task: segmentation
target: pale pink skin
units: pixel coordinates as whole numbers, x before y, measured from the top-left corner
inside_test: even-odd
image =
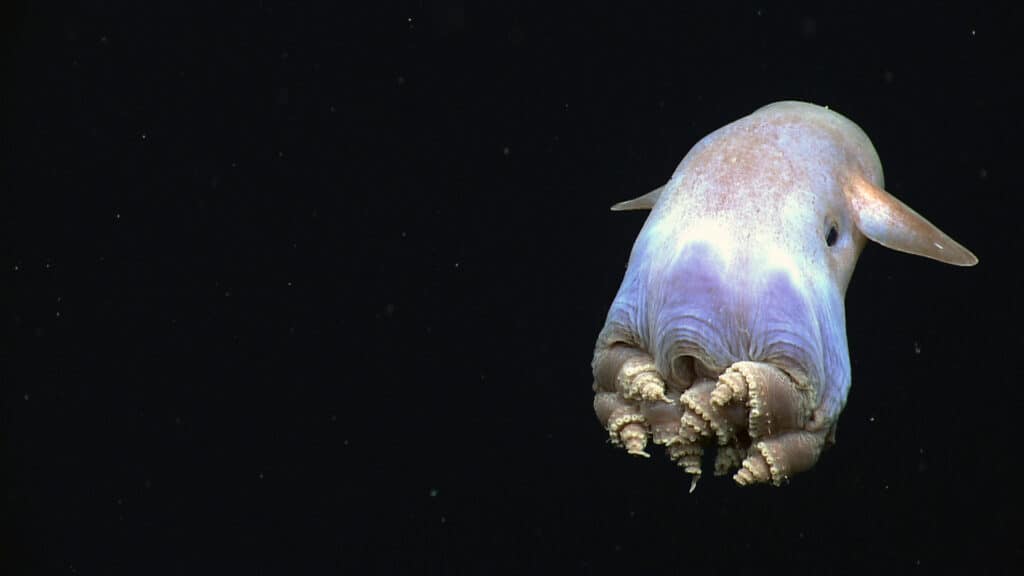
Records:
[[[765,375],[780,373],[813,404],[807,418],[796,421],[799,431],[811,431],[818,442],[831,437],[851,384],[843,300],[858,257],[869,237],[890,247],[965,266],[977,262],[972,254],[883,190],[882,166],[868,138],[853,122],[825,108],[800,102],[779,102],[715,131],[694,146],[656,197],[634,201],[640,208],[654,200],[653,208],[633,247],[625,277],[611,307],[595,351],[595,408],[606,427],[618,414],[635,414],[632,433],[655,432],[656,443],[668,443],[687,407],[678,396],[700,382],[714,382],[734,363],[746,361],[761,364]],[[623,359],[634,353],[650,360],[665,385],[666,402],[638,400],[616,388]],[[777,442],[780,469],[756,480],[777,483],[814,464],[821,446],[807,448],[801,439],[787,469],[789,442]],[[751,451],[751,439],[742,432],[749,406],[719,405],[717,413],[701,416],[713,426],[733,422],[740,431],[731,441],[719,435],[719,444],[738,451]],[[780,428],[760,437],[766,439],[791,432]],[[773,399],[792,392],[770,388]],[[740,467],[731,455],[723,466]],[[608,352],[631,350],[621,358]],[[779,416],[791,407],[781,404]]]

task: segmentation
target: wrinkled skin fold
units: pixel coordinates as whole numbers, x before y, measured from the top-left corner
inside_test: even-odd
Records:
[[[652,210],[633,247],[627,271],[596,343],[593,363],[595,413],[614,444],[634,455],[648,457],[649,443],[662,446],[666,455],[692,476],[691,491],[702,474],[705,452],[713,454],[715,474],[732,474],[737,484],[783,484],[796,474],[814,466],[825,447],[835,439],[836,423],[846,401],[851,381],[843,302],[847,285],[864,244],[870,239],[890,248],[960,266],[976,264],[974,255],[883,189],[881,166],[869,140],[854,123],[828,109],[800,102],[780,102],[765,107],[705,137],[685,157],[667,184],[647,195],[612,208]]]

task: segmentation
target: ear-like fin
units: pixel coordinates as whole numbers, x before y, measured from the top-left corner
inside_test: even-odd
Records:
[[[852,176],[844,192],[850,204],[857,227],[868,238],[891,249],[922,256],[957,266],[974,266],[978,261],[977,257],[912,209],[885,191],[875,186],[860,176]]]
[[[653,208],[665,186],[662,186],[642,196],[629,200],[617,203],[611,207],[611,211],[644,210],[649,210]]]

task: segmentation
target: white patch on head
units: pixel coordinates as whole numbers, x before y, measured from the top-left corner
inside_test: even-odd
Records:
[[[706,220],[694,224],[681,233],[676,230],[671,239],[674,246],[673,254],[678,254],[688,246],[698,242],[715,250],[726,262],[730,261],[737,252],[737,239],[730,231],[717,222]],[[673,231],[665,230],[671,234]]]

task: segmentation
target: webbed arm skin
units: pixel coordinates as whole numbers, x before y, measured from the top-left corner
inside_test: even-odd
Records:
[[[667,184],[646,195],[614,206],[613,210],[652,210],[634,245],[624,279],[597,340],[593,361],[595,413],[612,441],[631,454],[648,457],[648,442],[663,446],[668,456],[692,476],[691,491],[701,476],[704,452],[713,451],[715,474],[732,473],[737,484],[784,484],[795,474],[813,467],[825,446],[831,442],[851,384],[843,299],[859,255],[868,240],[901,251],[959,266],[976,265],[977,257],[883,189],[882,167],[869,139],[853,122],[826,108],[799,102],[777,102],[705,136],[684,158]]]

